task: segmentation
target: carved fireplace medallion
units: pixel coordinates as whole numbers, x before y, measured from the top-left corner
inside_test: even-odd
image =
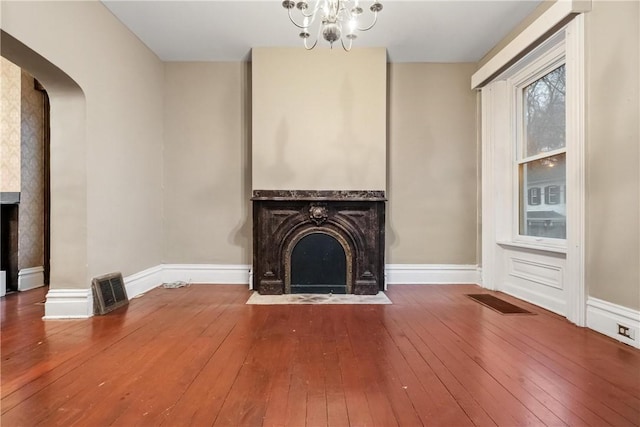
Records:
[[[333,237],[343,248],[346,256],[347,270],[346,285],[348,294],[373,295],[384,289],[384,252],[385,196],[383,191],[312,191],[290,190],[253,190],[253,286],[260,294],[269,295],[289,293],[291,289],[291,254],[296,244],[309,234],[320,233]]]

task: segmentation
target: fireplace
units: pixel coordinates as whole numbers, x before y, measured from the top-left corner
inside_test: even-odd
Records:
[[[384,246],[385,196],[383,191],[311,191],[289,190],[253,190],[253,286],[261,294],[269,295],[300,292],[317,293],[350,293],[364,295],[373,295],[384,289]]]

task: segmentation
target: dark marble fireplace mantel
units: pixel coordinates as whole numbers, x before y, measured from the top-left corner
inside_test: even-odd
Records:
[[[252,200],[255,201],[273,201],[296,200],[319,201],[338,201],[345,200],[371,202],[377,201],[386,202],[384,191],[362,191],[340,190],[254,190]]]
[[[384,248],[385,196],[384,191],[271,190],[254,190],[252,199],[253,203],[253,286],[262,294],[276,294],[289,293],[291,286],[291,252],[296,243],[303,237],[313,233],[322,233],[332,236],[344,247],[348,266],[347,289],[354,294],[375,294],[384,289]]]

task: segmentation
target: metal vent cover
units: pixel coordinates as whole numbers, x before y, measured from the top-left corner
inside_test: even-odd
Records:
[[[124,284],[123,278],[121,272],[116,272],[97,277],[92,280],[92,288],[94,303],[94,314],[102,315],[112,311],[122,306],[127,305],[129,301]]]

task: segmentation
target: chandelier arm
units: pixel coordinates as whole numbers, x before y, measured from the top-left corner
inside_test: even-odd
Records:
[[[308,14],[303,11],[300,12],[302,16],[308,18],[312,18],[313,21],[315,19],[316,11],[315,11],[308,13]]]
[[[343,49],[347,52],[351,51],[353,39],[349,39],[348,48],[345,45],[344,40],[345,39],[341,38],[341,42]]]
[[[320,1],[317,1],[313,9],[313,11],[308,14],[305,14],[303,10],[302,12],[303,16],[312,18],[311,22],[313,22],[313,20],[315,20],[317,13],[320,8]]]
[[[317,16],[317,7],[313,12],[309,14],[305,14],[303,10],[299,13],[305,18],[311,18],[307,24],[307,26],[301,25],[297,23],[294,19],[292,15],[291,9],[288,9],[288,13],[290,21],[297,27],[300,29],[308,29],[314,22]]]
[[[304,42],[304,46],[306,50],[310,50],[314,49],[318,42],[318,37],[310,48],[307,43],[307,39],[305,37]]]
[[[362,28],[357,28],[358,31],[367,31],[374,27],[377,22],[378,12],[372,12],[374,13],[374,17],[373,21],[368,27]]]
[[[308,27],[304,27],[304,26],[297,23],[292,16],[291,9],[288,9],[288,15],[290,20],[294,25],[300,29],[305,29]]]
[[[309,47],[308,41],[308,37],[303,39],[303,43],[306,50],[311,50],[315,48],[319,41],[322,30],[322,25],[318,25],[318,29],[314,43],[310,46]]]

